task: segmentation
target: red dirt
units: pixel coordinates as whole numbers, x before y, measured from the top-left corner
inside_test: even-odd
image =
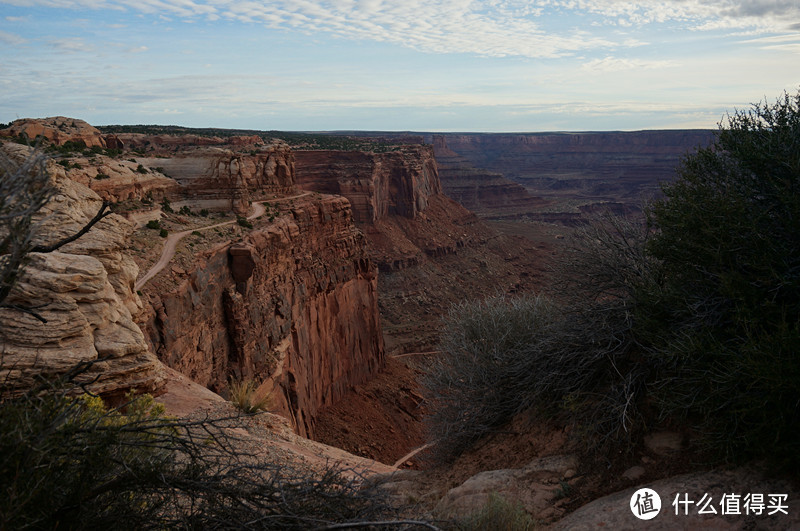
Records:
[[[344,449],[356,455],[367,457],[391,465],[409,452],[425,443],[422,422],[424,411],[423,399],[418,390],[417,377],[420,373],[414,366],[413,357],[395,358],[389,357],[384,368],[368,383],[355,387],[334,405],[324,407],[318,414],[315,432],[317,441]],[[412,468],[416,462],[413,458],[404,468]]]

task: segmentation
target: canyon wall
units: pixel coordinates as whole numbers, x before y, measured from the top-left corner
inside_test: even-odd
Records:
[[[451,303],[488,294],[523,289],[533,285],[537,276],[536,255],[530,242],[500,235],[482,222],[477,216],[443,193],[433,145],[397,145],[394,151],[379,153],[354,151],[297,151],[296,156],[297,183],[305,189],[320,192],[342,194],[350,200],[358,226],[367,237],[369,256],[380,268],[380,305],[387,350],[393,353],[433,349],[439,333],[439,317],[446,312]]]
[[[342,197],[305,197],[296,199],[290,211],[269,223],[262,221],[238,244],[221,246],[195,258],[196,268],[170,293],[149,293],[152,310],[145,314],[143,326],[149,341],[162,361],[212,390],[224,392],[229,377],[257,380],[265,393],[271,391],[275,407],[289,418],[300,435],[313,436],[316,410],[340,398],[349,387],[368,379],[383,362],[383,345],[378,312],[377,269],[366,255],[364,235],[354,227],[349,202]]]
[[[505,177],[521,184],[535,195],[578,193],[613,198],[645,197],[658,192],[658,182],[674,179],[676,167],[684,155],[701,146],[708,146],[714,137],[711,130],[663,130],[654,131],[578,133],[480,134],[449,134],[435,135],[444,141],[449,149],[467,159],[476,167],[499,173]]]
[[[192,207],[220,210],[231,210],[242,215],[248,212],[250,202],[264,198],[266,194],[294,192],[294,155],[287,145],[280,140],[245,151],[214,147],[188,148],[166,157],[136,157],[134,161],[171,177],[180,187],[168,197],[179,206],[186,204]]]
[[[516,217],[521,213],[533,212],[546,205],[547,201],[532,195],[521,185],[497,173],[475,167],[468,159],[449,148],[446,137],[439,135],[433,138],[433,145],[443,189],[447,196],[455,200],[470,210],[484,217],[497,218],[508,216]]]
[[[399,216],[413,218],[426,209],[428,198],[442,191],[433,151],[430,146],[417,145],[397,146],[395,151],[379,153],[356,151],[296,151],[295,156],[297,171],[297,184],[304,189],[346,196],[352,204],[355,221],[359,223],[371,223],[388,216]]]

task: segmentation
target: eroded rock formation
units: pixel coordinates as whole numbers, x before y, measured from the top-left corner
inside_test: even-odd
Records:
[[[6,304],[35,309],[45,322],[17,309],[0,309],[0,379],[18,390],[30,389],[40,374],[63,374],[80,362],[96,361],[84,376],[88,390],[105,395],[119,395],[130,389],[155,390],[163,378],[159,362],[149,349],[139,328],[131,317],[142,305],[132,288],[139,269],[125,252],[126,239],[134,227],[122,217],[111,214],[93,227],[87,234],[51,253],[31,253],[29,264],[7,299]],[[102,201],[96,194],[84,186],[67,178],[60,167],[50,162],[49,168],[59,192],[38,214],[33,243],[52,243],[75,233],[97,213]],[[14,158],[25,157],[31,149],[23,146],[5,144],[4,148]]]
[[[377,153],[354,151],[296,151],[297,184],[305,189],[346,196],[352,204],[354,217],[357,223],[371,223],[388,216],[400,216],[412,219],[427,208],[428,198],[442,191],[433,151],[430,146],[417,145],[397,146],[396,151]]]
[[[279,140],[252,150],[246,151],[210,147],[183,150],[167,158],[135,158],[136,162],[157,170],[176,180],[180,187],[169,196],[175,202],[185,201],[196,207],[223,210],[232,210],[239,214],[246,214],[251,201],[262,199],[266,193],[286,193],[294,190],[294,155],[288,146]]]
[[[114,135],[105,135],[85,121],[59,116],[40,119],[20,119],[12,122],[8,128],[0,130],[0,136],[13,137],[21,136],[33,142],[38,138],[43,138],[56,145],[62,145],[69,141],[76,142],[82,142],[88,147],[117,148],[121,147],[119,139]]]
[[[532,195],[521,185],[504,177],[502,174],[477,168],[467,159],[449,148],[445,136],[438,135],[433,138],[433,144],[443,188],[446,194],[470,210],[482,216],[491,218],[516,217],[541,209],[548,202],[540,198]]]
[[[154,350],[165,363],[212,390],[224,392],[229,377],[257,380],[264,392],[271,391],[277,409],[291,419],[299,434],[310,436],[314,433],[314,417],[318,408],[341,397],[349,387],[370,377],[383,361],[383,345],[378,312],[377,269],[366,255],[364,235],[353,226],[350,205],[345,198],[328,196],[317,199],[308,197],[298,199],[289,216],[284,214],[271,223],[251,231],[240,245],[223,245],[198,258],[194,271],[171,293],[151,294],[153,309],[144,325]]]

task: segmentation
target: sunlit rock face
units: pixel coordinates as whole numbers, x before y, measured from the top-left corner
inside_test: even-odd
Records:
[[[148,346],[141,331],[131,317],[141,309],[141,302],[132,288],[139,269],[126,253],[126,241],[134,226],[122,217],[112,214],[101,221],[82,237],[52,253],[31,253],[28,266],[5,302],[7,306],[33,309],[46,323],[29,313],[12,308],[0,309],[0,378],[9,386],[21,391],[32,387],[41,375],[65,374],[79,362],[95,362],[80,379],[87,383],[86,389],[102,395],[121,395],[131,389],[152,391],[158,388],[163,378],[160,364]],[[67,178],[62,168],[50,162],[49,169],[59,193],[37,214],[34,243],[51,243],[78,232],[99,210],[102,200],[88,188]],[[15,158],[25,157],[28,147],[7,145],[3,147]]]

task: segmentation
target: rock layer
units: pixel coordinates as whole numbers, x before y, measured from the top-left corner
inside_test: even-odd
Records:
[[[355,221],[359,223],[372,223],[388,216],[400,216],[413,219],[426,209],[429,196],[442,192],[432,146],[415,145],[411,146],[398,146],[395,151],[380,153],[353,151],[296,151],[297,184],[304,189],[346,196],[351,202]]]
[[[239,214],[246,214],[251,201],[258,200],[268,193],[286,193],[294,191],[294,155],[285,143],[277,141],[246,152],[213,147],[184,150],[168,158],[137,158],[136,162],[152,169],[157,169],[177,181],[180,187],[168,197],[178,205],[183,201],[200,208],[232,210]]]
[[[0,136],[15,137],[21,136],[33,142],[38,138],[44,138],[56,145],[62,145],[69,141],[76,142],[82,142],[88,147],[117,148],[119,141],[115,135],[105,135],[85,121],[60,116],[40,119],[20,119],[11,123],[8,128],[0,130]]]
[[[30,388],[41,374],[58,375],[67,372],[79,362],[94,362],[82,378],[89,382],[87,389],[103,395],[120,395],[130,389],[155,390],[163,379],[160,363],[148,348],[141,331],[133,321],[132,314],[139,311],[142,304],[132,288],[139,269],[125,252],[126,239],[133,229],[132,225],[120,216],[110,215],[77,240],[60,248],[56,253],[30,253],[30,263],[4,303],[34,309],[48,322],[41,322],[32,315],[15,309],[0,309],[0,379],[20,391]],[[66,178],[62,169],[51,163],[49,168],[59,192],[38,214],[33,243],[52,243],[75,233],[97,213],[103,201],[91,190]],[[5,146],[16,157],[25,156],[28,149],[22,146]]]
[[[151,344],[163,362],[212,390],[224,393],[229,377],[255,380],[262,385],[262,392],[272,392],[273,407],[287,415],[300,435],[313,436],[316,409],[337,399],[351,386],[369,378],[383,362],[383,346],[377,303],[377,269],[366,256],[364,235],[354,227],[349,203],[342,197],[305,198],[298,199],[290,214],[278,217],[274,222],[250,231],[242,244],[222,246],[199,258],[196,269],[171,293],[151,294],[153,310],[144,326]]]
[[[532,195],[521,185],[504,177],[502,174],[476,168],[468,159],[450,149],[444,136],[434,136],[434,148],[444,193],[478,215],[491,218],[516,217],[541,209],[547,202],[540,198]]]

